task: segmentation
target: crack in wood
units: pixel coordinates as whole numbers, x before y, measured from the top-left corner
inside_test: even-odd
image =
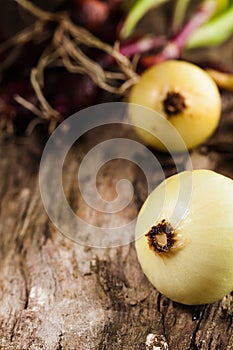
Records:
[[[10,343],[13,343],[15,330],[17,325],[18,321],[16,318],[15,320],[12,327],[11,332],[10,339]]]
[[[203,319],[206,307],[204,306],[197,306],[198,310],[195,310],[195,313],[193,317],[193,320],[196,320],[196,326],[194,329],[191,339],[190,346],[190,350],[201,350],[202,348],[202,340],[198,345],[197,342],[197,334],[198,332]],[[197,314],[198,312],[198,316]]]
[[[161,309],[161,301],[162,297],[161,293],[158,293],[157,302],[157,309],[158,311],[161,315],[161,320],[162,324],[163,332],[164,337],[167,338],[166,333],[165,320],[165,316],[162,310]]]
[[[61,330],[58,336],[58,345],[57,350],[63,350],[63,344],[62,346],[63,338],[63,333]]]

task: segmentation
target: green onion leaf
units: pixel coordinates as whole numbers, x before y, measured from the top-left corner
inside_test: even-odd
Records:
[[[177,32],[181,27],[184,21],[185,15],[189,4],[191,0],[177,0],[175,5],[173,17],[173,22],[172,26],[173,32]]]
[[[127,38],[132,32],[139,21],[149,10],[162,4],[170,0],[136,0],[133,4],[132,8],[131,8],[127,17],[124,23],[120,33],[121,38]]]
[[[226,41],[233,33],[233,4],[223,12],[220,12],[218,16],[215,16],[202,26],[193,33],[190,37],[185,47],[189,49],[191,48],[195,48],[203,46],[213,46],[220,45]]]

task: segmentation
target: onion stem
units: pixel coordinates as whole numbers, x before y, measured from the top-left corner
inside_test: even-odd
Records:
[[[142,62],[144,66],[150,66],[168,59],[174,59],[179,57],[182,51],[191,35],[211,17],[214,12],[216,8],[217,2],[216,0],[205,0],[201,5],[197,11],[186,24],[176,36],[168,42],[168,43],[160,53],[155,55],[151,55],[144,58]]]
[[[228,8],[222,13],[212,19],[207,23],[194,32],[189,39],[186,46],[188,48],[194,48],[202,46],[219,45],[223,43],[224,41],[228,39],[233,32],[233,4]]]
[[[121,30],[120,35],[121,38],[127,38],[132,32],[135,26],[142,17],[152,8],[160,5],[170,0],[136,0],[133,5],[129,12],[129,14],[126,19]]]
[[[176,3],[174,11],[172,27],[172,32],[174,33],[178,31],[181,27],[183,23],[187,9],[188,6],[191,0],[177,0]]]

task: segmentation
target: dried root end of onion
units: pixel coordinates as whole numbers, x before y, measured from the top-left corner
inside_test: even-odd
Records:
[[[219,122],[221,111],[221,100],[219,91],[217,86],[213,79],[202,69],[196,65],[185,61],[171,60],[154,65],[150,69],[145,70],[137,84],[132,88],[129,97],[129,102],[135,104],[141,105],[157,112],[168,120],[178,132],[183,140],[186,147],[191,149],[201,144],[213,134]],[[156,117],[151,121],[146,114],[138,113],[133,112],[130,116],[133,124],[139,126],[134,129],[140,136],[144,143],[158,149],[166,152],[166,130],[162,130]],[[185,150],[174,142],[169,149],[172,151],[181,151]],[[163,142],[145,130],[146,129],[153,133],[156,129],[158,134],[163,134]],[[170,134],[167,143],[171,144]]]
[[[211,303],[220,299],[233,290],[233,217],[232,213],[233,205],[233,180],[210,170],[183,171],[167,179],[158,186],[148,197],[140,211],[136,226],[136,239],[135,243],[138,259],[145,274],[158,291],[174,301],[189,305]],[[188,194],[188,187],[191,192]]]

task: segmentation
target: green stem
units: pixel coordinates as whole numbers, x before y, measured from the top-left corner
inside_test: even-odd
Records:
[[[120,34],[121,38],[127,38],[132,32],[134,28],[138,22],[149,10],[166,2],[170,0],[136,0],[131,9],[129,13],[121,30]]]
[[[172,27],[172,32],[175,33],[180,30],[181,27],[184,21],[184,20],[188,6],[191,0],[177,0],[176,3],[174,11]]]
[[[233,31],[233,4],[232,6],[208,22],[198,29],[192,34],[187,42],[186,47],[188,49],[192,48],[196,48],[202,46],[209,46],[220,45],[225,41],[232,35]]]

